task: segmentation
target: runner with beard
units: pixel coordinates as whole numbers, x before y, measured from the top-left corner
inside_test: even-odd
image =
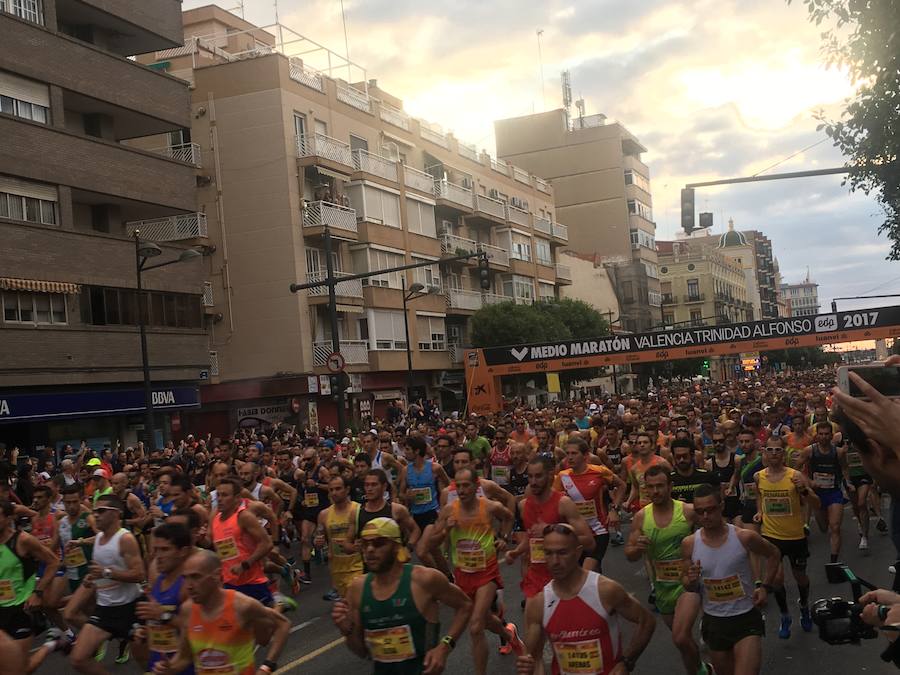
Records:
[[[690,441],[676,439],[672,444],[672,455],[675,468],[670,474],[672,485],[672,496],[676,499],[688,503],[692,502],[694,492],[699,485],[704,484],[713,485],[719,488],[719,482],[716,478],[715,474],[704,469],[697,468],[694,464],[694,451]]]
[[[522,557],[527,566],[520,586],[526,599],[538,593],[551,580],[543,550],[543,530],[549,524],[564,522],[572,525],[584,550],[590,552],[595,545],[594,534],[574,502],[563,493],[553,489],[553,462],[547,458],[536,456],[527,464],[529,485],[528,494],[517,504],[517,514],[522,526],[523,534],[517,547],[507,552],[505,558],[507,564],[512,564],[516,558]]]
[[[328,498],[328,483],[330,476],[328,469],[319,463],[315,447],[308,447],[304,449],[300,468],[302,472],[301,479],[301,493],[298,498],[300,502],[300,538],[301,558],[303,566],[303,574],[299,577],[299,581],[304,584],[311,584],[312,539],[318,522],[319,513],[329,505]]]
[[[407,436],[405,443],[405,449],[407,464],[401,472],[398,484],[398,493],[407,504],[413,519],[421,531],[436,522],[440,506],[439,501],[440,491],[450,483],[449,479],[440,464],[427,456],[428,448],[424,438],[416,436]],[[429,551],[423,551],[424,555],[419,557],[426,566],[438,569],[447,575],[451,572],[444,556],[433,556]]]
[[[334,592],[327,595],[324,599],[331,601],[347,597],[347,590],[354,579],[363,573],[363,562],[356,541],[356,527],[360,505],[349,500],[349,490],[346,480],[341,476],[334,476],[329,483],[329,493],[331,505],[320,513],[316,534],[315,545],[320,548],[329,545],[329,564]]]
[[[361,533],[367,523],[377,518],[384,517],[392,519],[399,524],[404,535],[406,544],[414,549],[421,537],[421,531],[407,508],[396,502],[387,501],[385,497],[388,486],[388,479],[383,469],[373,469],[368,470],[365,480],[366,501],[358,511],[355,532]]]
[[[377,518],[367,523],[360,534],[364,560],[370,571],[363,577],[354,579],[348,590],[346,599],[338,600],[332,608],[332,620],[345,638],[348,648],[360,657],[374,661],[373,674],[378,675],[417,675],[443,672],[449,655],[467,626],[472,610],[472,603],[459,588],[450,583],[439,571],[407,563],[408,556],[398,524],[389,518]],[[454,611],[447,634],[439,638],[439,609],[442,604]]]
[[[737,483],[736,460],[734,455],[726,445],[724,432],[718,429],[713,434],[712,438],[714,447],[714,452],[707,462],[707,468],[714,476],[722,489],[724,500],[724,516],[728,522],[732,522],[740,513],[740,499],[737,494]]]

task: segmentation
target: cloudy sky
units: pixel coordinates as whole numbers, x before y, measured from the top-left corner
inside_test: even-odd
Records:
[[[827,140],[803,152],[822,138],[812,112],[821,109],[836,115],[853,88],[841,71],[822,66],[818,30],[808,24],[802,2],[789,6],[782,0],[701,0],[678,2],[667,0],[457,0],[447,3],[425,3],[418,0],[344,0],[350,57],[385,89],[402,98],[409,113],[441,124],[462,139],[494,152],[493,120],[561,107],[559,72],[570,69],[574,96],[584,98],[588,114],[602,112],[634,131],[649,151],[643,158],[650,166],[658,239],[673,238],[679,223],[679,191],[685,182],[755,174],[784,159],[775,172],[838,166],[843,159]],[[846,192],[839,175],[702,190],[697,195],[698,210],[713,211],[718,232],[733,217],[738,229],[761,229],[772,239],[785,281],[794,283],[809,274],[818,283],[823,306],[833,297],[900,292],[900,264],[884,260],[890,245],[876,234],[881,212],[874,200]],[[280,22],[340,53],[345,49],[339,0],[278,0]],[[260,26],[274,22],[273,0],[245,0],[245,17]],[[886,300],[841,304],[842,308],[891,304]],[[538,56],[538,28],[542,31],[543,87]],[[185,9],[208,3],[196,0],[184,0]]]

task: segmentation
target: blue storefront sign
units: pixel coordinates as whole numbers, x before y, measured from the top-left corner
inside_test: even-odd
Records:
[[[0,392],[0,423],[21,422],[65,418],[90,417],[143,412],[145,408],[143,388],[132,389],[75,391],[21,394]],[[168,410],[200,407],[199,390],[197,386],[154,386],[152,394],[153,410]]]

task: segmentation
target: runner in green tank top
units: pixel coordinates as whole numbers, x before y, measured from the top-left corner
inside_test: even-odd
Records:
[[[365,562],[370,572],[353,580],[345,600],[336,601],[332,611],[333,621],[346,638],[348,647],[359,656],[373,659],[375,675],[419,675],[426,670],[443,671],[448,657],[471,617],[472,602],[438,570],[401,562],[406,557],[399,526],[391,518],[379,517],[366,524],[360,534]],[[439,639],[439,603],[456,610],[447,633]]]
[[[673,499],[671,495],[672,481],[669,472],[661,466],[653,466],[644,474],[644,485],[651,502],[635,515],[624,552],[628,560],[635,562],[645,556],[650,563],[656,606],[667,626],[672,630],[673,642],[680,652],[687,674],[707,675],[707,666],[701,662],[699,648],[693,637],[693,626],[699,613],[700,599],[696,593],[686,593],[681,581],[683,566],[680,542],[692,533],[697,521],[692,505]]]

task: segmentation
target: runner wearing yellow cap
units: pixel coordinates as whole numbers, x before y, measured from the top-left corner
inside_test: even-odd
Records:
[[[403,543],[399,525],[392,518],[380,517],[367,522],[360,532],[363,556],[369,572],[365,576],[355,578],[350,585],[346,599],[340,599],[333,605],[332,620],[347,639],[348,648],[359,656],[373,659],[375,675],[418,675],[424,672],[443,672],[449,652],[453,650],[471,615],[472,602],[439,571],[408,563],[409,553]],[[444,604],[455,611],[447,634],[439,638],[439,604]]]

